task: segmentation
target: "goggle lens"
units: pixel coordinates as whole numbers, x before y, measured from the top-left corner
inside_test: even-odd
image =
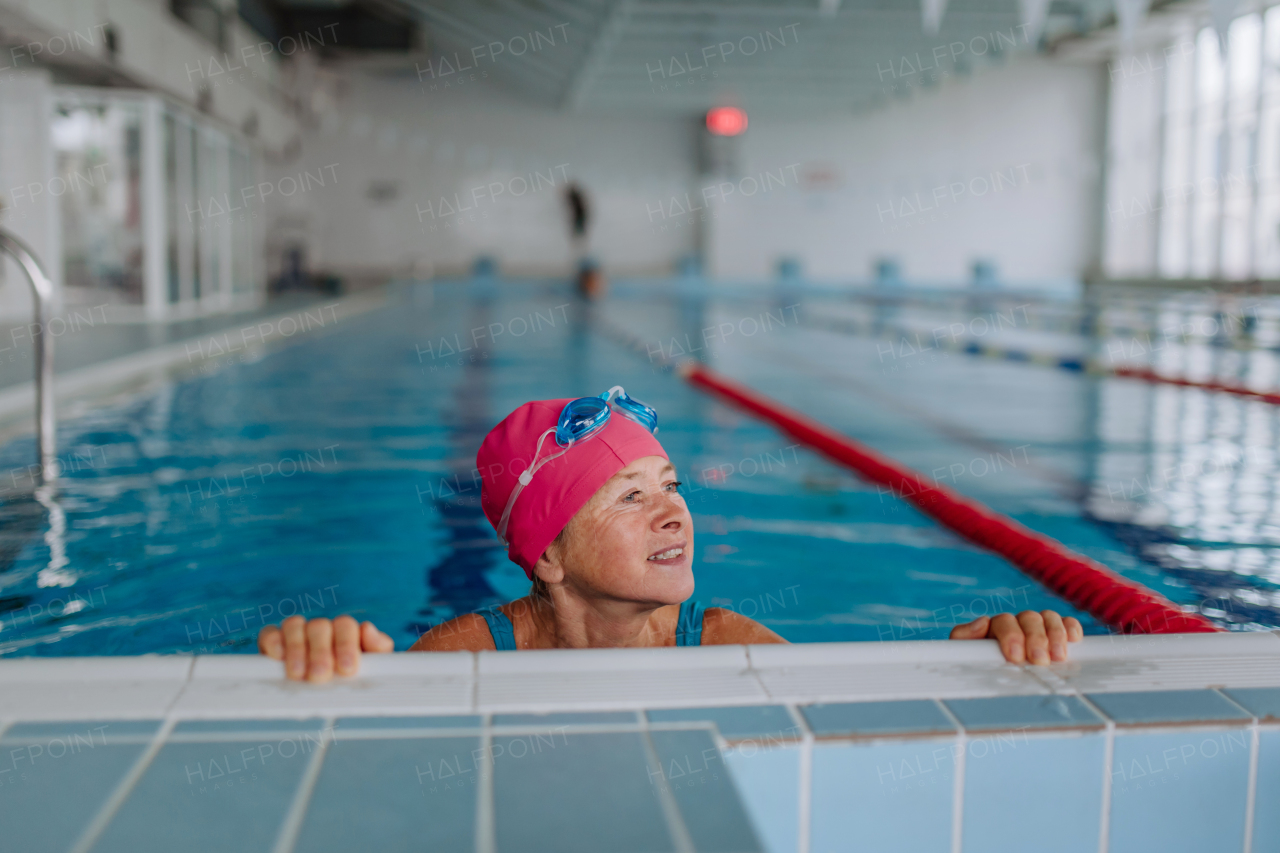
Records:
[[[563,410],[557,424],[556,439],[558,444],[565,447],[571,440],[579,441],[594,434],[607,422],[609,407],[607,402],[597,397],[587,397],[571,401]]]

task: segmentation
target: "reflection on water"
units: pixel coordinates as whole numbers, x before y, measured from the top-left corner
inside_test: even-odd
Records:
[[[427,575],[429,598],[420,615],[432,619],[412,622],[408,628],[422,634],[433,625],[458,613],[466,613],[495,602],[499,596],[484,576],[496,560],[504,557],[481,508],[474,458],[481,442],[496,420],[490,413],[489,359],[467,362],[461,369],[463,379],[454,386],[446,419],[453,483],[465,485],[467,491],[453,490],[434,497],[435,506],[448,537],[447,552],[429,568]],[[469,312],[468,329],[488,328],[493,315],[492,299],[476,298]]]
[[[1069,609],[1002,560],[963,544],[910,508],[739,412],[698,392],[604,328],[621,329],[653,351],[677,337],[711,342],[696,356],[927,473],[1025,447],[1010,469],[946,481],[1174,599],[1238,629],[1280,625],[1280,516],[1276,499],[1280,408],[1232,396],[964,355],[924,363],[919,354],[894,349],[871,327],[969,328],[978,311],[1020,318],[1017,327],[990,331],[983,342],[1099,353],[1122,325],[1168,320],[1163,303],[1135,311],[1132,300],[1081,306],[984,293],[979,301],[880,294],[866,300],[787,290],[788,319],[748,339],[743,319],[779,309],[778,294],[690,287],[689,282],[618,284],[610,301],[588,307],[547,283],[486,281],[483,294],[459,282],[394,289],[391,305],[250,363],[160,389],[60,424],[60,444],[94,463],[69,467],[56,492],[62,531],[29,488],[0,496],[0,655],[252,652],[257,629],[292,613],[371,619],[406,647],[433,623],[527,591],[524,573],[506,559],[480,509],[473,458],[491,425],[526,399],[591,395],[618,383],[659,410],[663,444],[681,470],[683,490],[696,519],[696,595],[705,603],[746,608],[794,642],[944,637],[949,625],[1016,598],[1020,607]],[[1185,296],[1172,298],[1189,333],[1169,346],[1248,355],[1253,366],[1273,360],[1278,313],[1260,299],[1237,334],[1200,339]],[[0,469],[28,470],[30,439],[0,447]],[[867,312],[868,326],[818,330],[805,319],[853,317]],[[513,318],[554,317],[517,336]],[[472,340],[465,354],[439,342]],[[496,323],[513,334],[486,338]],[[1089,631],[1105,630],[1082,614]]]

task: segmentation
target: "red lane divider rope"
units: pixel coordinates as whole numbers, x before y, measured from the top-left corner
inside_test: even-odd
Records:
[[[1243,396],[1280,406],[1280,393],[1271,393],[1256,391],[1243,386],[1211,381],[1195,381],[1183,378],[1164,376],[1148,368],[1128,367],[1116,367],[1110,372],[1116,377],[1141,379],[1148,382],[1198,388]]]
[[[696,362],[684,362],[676,368],[689,383],[710,391],[742,407],[873,482],[884,485],[946,527],[970,541],[1000,555],[1077,608],[1124,633],[1176,633],[1213,632],[1221,630],[1202,615],[1185,612],[1159,594],[1068,548],[1051,538],[1035,532],[1016,521],[934,482],[840,433]]]

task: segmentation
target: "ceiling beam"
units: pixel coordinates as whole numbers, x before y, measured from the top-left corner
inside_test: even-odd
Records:
[[[609,59],[609,54],[630,22],[633,0],[614,0],[590,42],[589,50],[566,90],[561,103],[561,107],[577,113],[588,97],[597,73]]]

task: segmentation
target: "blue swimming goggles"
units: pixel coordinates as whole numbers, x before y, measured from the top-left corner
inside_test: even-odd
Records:
[[[559,417],[556,427],[548,429],[540,436],[529,467],[521,473],[498,524],[497,537],[505,545],[510,545],[505,536],[511,512],[518,495],[542,466],[566,453],[576,444],[591,438],[606,426],[615,407],[621,415],[654,433],[658,431],[656,410],[627,395],[622,386],[614,386],[599,396],[574,399],[566,404]],[[545,438],[554,433],[557,444],[564,449],[543,459],[538,459]]]

